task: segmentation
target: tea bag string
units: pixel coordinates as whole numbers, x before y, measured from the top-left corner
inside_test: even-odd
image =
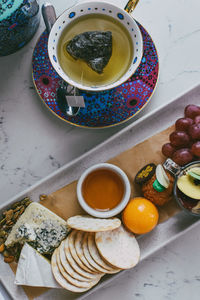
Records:
[[[81,76],[81,83],[83,86],[83,71],[82,69]]]

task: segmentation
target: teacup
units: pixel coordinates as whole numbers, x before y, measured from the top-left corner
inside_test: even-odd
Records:
[[[106,2],[95,2],[86,2],[78,4],[63,12],[54,24],[50,32],[48,43],[48,54],[53,67],[61,78],[66,82],[79,89],[96,92],[111,89],[120,85],[129,79],[134,74],[138,67],[142,58],[143,52],[143,39],[139,28],[136,22],[126,11]],[[75,80],[70,74],[69,72],[64,71],[59,56],[59,52],[63,49],[60,49],[60,39],[63,33],[68,31],[69,27],[72,32],[75,27],[84,17],[89,18],[96,17],[109,18],[125,29],[130,39],[130,46],[132,50],[124,48],[123,50],[132,52],[129,63],[126,70],[123,71],[122,74],[115,78],[110,82],[106,82],[102,84],[90,83],[89,84]],[[118,59],[118,63],[121,63],[124,58]],[[82,28],[82,32],[87,31]]]
[[[89,214],[95,217],[104,218],[108,218],[114,216],[118,214],[124,209],[128,202],[130,198],[131,189],[129,180],[126,174],[118,167],[112,164],[106,163],[101,163],[92,166],[85,171],[81,176],[78,181],[77,188],[77,195],[79,203],[84,210]]]

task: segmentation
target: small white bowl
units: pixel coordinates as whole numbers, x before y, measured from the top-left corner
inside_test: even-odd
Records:
[[[89,168],[83,173],[78,181],[77,188],[77,195],[79,203],[83,209],[84,210],[90,215],[100,218],[108,218],[116,215],[120,213],[126,206],[130,198],[131,191],[130,184],[129,180],[126,174],[118,167],[114,165],[107,163],[101,163],[99,164],[93,165],[93,166]],[[82,194],[82,186],[85,179],[90,173],[94,171],[101,169],[107,169],[112,171],[116,173],[121,179],[124,185],[124,193],[123,197],[121,201],[117,206],[112,209],[108,211],[102,211],[96,210],[90,207],[85,201]]]

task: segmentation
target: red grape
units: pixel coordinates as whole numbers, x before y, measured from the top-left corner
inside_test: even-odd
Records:
[[[182,131],[175,131],[171,133],[169,137],[170,141],[172,146],[176,148],[177,147],[179,148],[184,147],[188,147],[190,143],[190,138],[188,134],[186,132]],[[192,126],[191,124],[190,126]]]
[[[194,155],[198,157],[200,157],[200,141],[198,141],[192,145],[191,150]]]
[[[200,115],[200,107],[196,105],[190,104],[189,106],[188,104],[185,108],[185,117],[187,117],[193,119],[196,117],[194,116]]]
[[[195,104],[190,104],[185,107],[184,113],[184,117],[177,119],[175,123],[175,130],[169,136],[169,142],[165,143],[162,147],[162,152],[164,156],[171,158],[179,165],[182,166],[196,159],[200,159],[200,106],[194,105]]]
[[[193,160],[193,155],[190,150],[191,149],[185,148],[181,148],[183,149],[180,149],[174,152],[174,154],[172,156],[172,160],[179,165],[182,166],[189,163]]]
[[[196,116],[194,119],[194,123],[199,124],[200,122],[200,115]]]
[[[175,127],[177,131],[185,131],[187,132],[190,125],[193,124],[193,120],[189,118],[182,118],[178,119],[175,123]]]
[[[190,137],[194,140],[200,140],[200,123],[196,124],[194,124],[190,125],[189,130],[188,128],[188,133]]]
[[[162,146],[162,151],[163,155],[165,155],[167,157],[171,158],[176,149],[172,147],[174,146],[171,145],[171,143],[167,143]]]

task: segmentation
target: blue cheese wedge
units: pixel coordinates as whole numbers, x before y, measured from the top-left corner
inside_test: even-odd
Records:
[[[18,285],[25,285],[38,287],[57,288],[61,288],[61,287],[55,280],[51,270],[51,263],[39,253],[29,245],[25,243],[22,249],[18,263],[17,270],[14,283]]]
[[[69,229],[65,221],[61,218],[40,204],[35,202],[34,202],[29,205],[13,227],[5,243],[6,247],[12,247],[15,243],[19,243],[23,244],[27,242],[35,249],[42,254],[51,254],[55,248],[57,248],[62,240],[67,236]]]

